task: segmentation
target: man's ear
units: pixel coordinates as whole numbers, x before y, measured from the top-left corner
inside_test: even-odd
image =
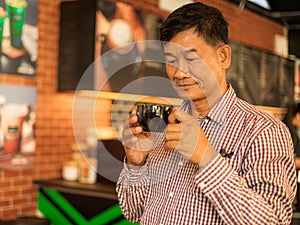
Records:
[[[231,47],[229,45],[225,44],[221,46],[217,49],[217,53],[219,58],[220,65],[224,68],[222,69],[228,69],[231,63]]]
[[[299,122],[300,120],[300,112],[297,112],[295,116],[295,117]]]

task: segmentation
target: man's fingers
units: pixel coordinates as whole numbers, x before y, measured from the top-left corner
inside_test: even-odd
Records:
[[[169,128],[168,132],[165,132],[165,139],[166,141],[175,140],[179,141],[181,137],[181,133],[182,134],[180,130],[176,129],[175,129],[172,131],[171,132]]]
[[[180,116],[180,112],[175,108],[174,107],[168,118],[168,120],[170,124],[174,124],[180,122],[181,120]]]
[[[132,112],[129,117],[129,122],[130,126],[136,126],[138,122],[138,118],[136,114]]]
[[[168,124],[167,129],[166,127],[165,138],[165,148],[170,149],[176,149],[178,146],[181,136],[181,124],[177,124],[179,123],[175,124]]]
[[[177,148],[179,143],[177,142],[179,141],[166,141],[164,145],[165,148],[168,149],[176,149]]]
[[[182,124],[178,123],[174,124],[168,124],[166,128],[166,133],[171,132],[181,132],[182,126]]]
[[[143,131],[141,127],[139,126],[135,126],[137,127],[131,127],[131,129],[130,129],[132,134],[135,135],[141,134]]]

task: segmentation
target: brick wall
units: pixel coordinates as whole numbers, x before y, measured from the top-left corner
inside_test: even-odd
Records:
[[[57,83],[58,51],[59,19],[59,8],[60,0],[38,0],[38,29],[39,33],[38,50],[37,73],[36,78],[30,78],[0,74],[0,82],[5,83],[23,85],[35,85],[37,88],[37,119],[36,134],[37,144],[34,169],[29,171],[0,171],[0,218],[5,220],[14,218],[18,215],[31,215],[35,213],[37,204],[37,187],[33,185],[33,180],[38,179],[43,179],[60,177],[61,173],[61,163],[70,157],[71,149],[71,145],[74,141],[74,137],[72,127],[72,112],[74,93],[56,93],[56,87]],[[203,0],[203,2],[217,7],[223,10],[225,16],[230,24],[230,40],[237,41],[271,51],[274,49],[274,34],[283,34],[284,30],[281,26],[252,13],[245,11],[238,13],[235,6],[220,0]],[[168,13],[157,9],[157,0],[123,0],[139,9],[154,13],[163,17]],[[110,106],[106,102],[102,103],[97,102],[98,115],[103,115],[97,119],[97,125],[108,125],[109,115],[105,115],[105,110],[102,105]]]

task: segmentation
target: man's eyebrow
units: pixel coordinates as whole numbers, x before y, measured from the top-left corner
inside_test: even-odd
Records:
[[[193,48],[191,49],[187,49],[183,51],[184,56],[185,55],[191,53],[197,52],[197,49]],[[175,55],[170,52],[164,52],[164,55],[167,56],[173,56]]]
[[[164,55],[167,56],[173,56],[174,58],[174,55],[173,54],[169,52],[165,52]]]
[[[186,54],[194,52],[197,52],[197,49],[193,48],[192,49],[188,49],[183,52]]]

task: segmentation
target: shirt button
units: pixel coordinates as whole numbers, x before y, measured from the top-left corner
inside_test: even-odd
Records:
[[[209,122],[209,119],[207,118],[205,118],[204,122],[207,123]]]
[[[220,212],[221,215],[225,215],[225,213],[222,209]]]
[[[173,191],[172,193],[171,191],[169,194],[169,197],[173,197],[174,195]]]
[[[182,167],[184,163],[182,162],[184,161],[179,161],[178,164],[181,168]]]
[[[204,188],[205,187],[205,183],[204,182],[200,182],[199,186],[201,187],[199,188]]]

